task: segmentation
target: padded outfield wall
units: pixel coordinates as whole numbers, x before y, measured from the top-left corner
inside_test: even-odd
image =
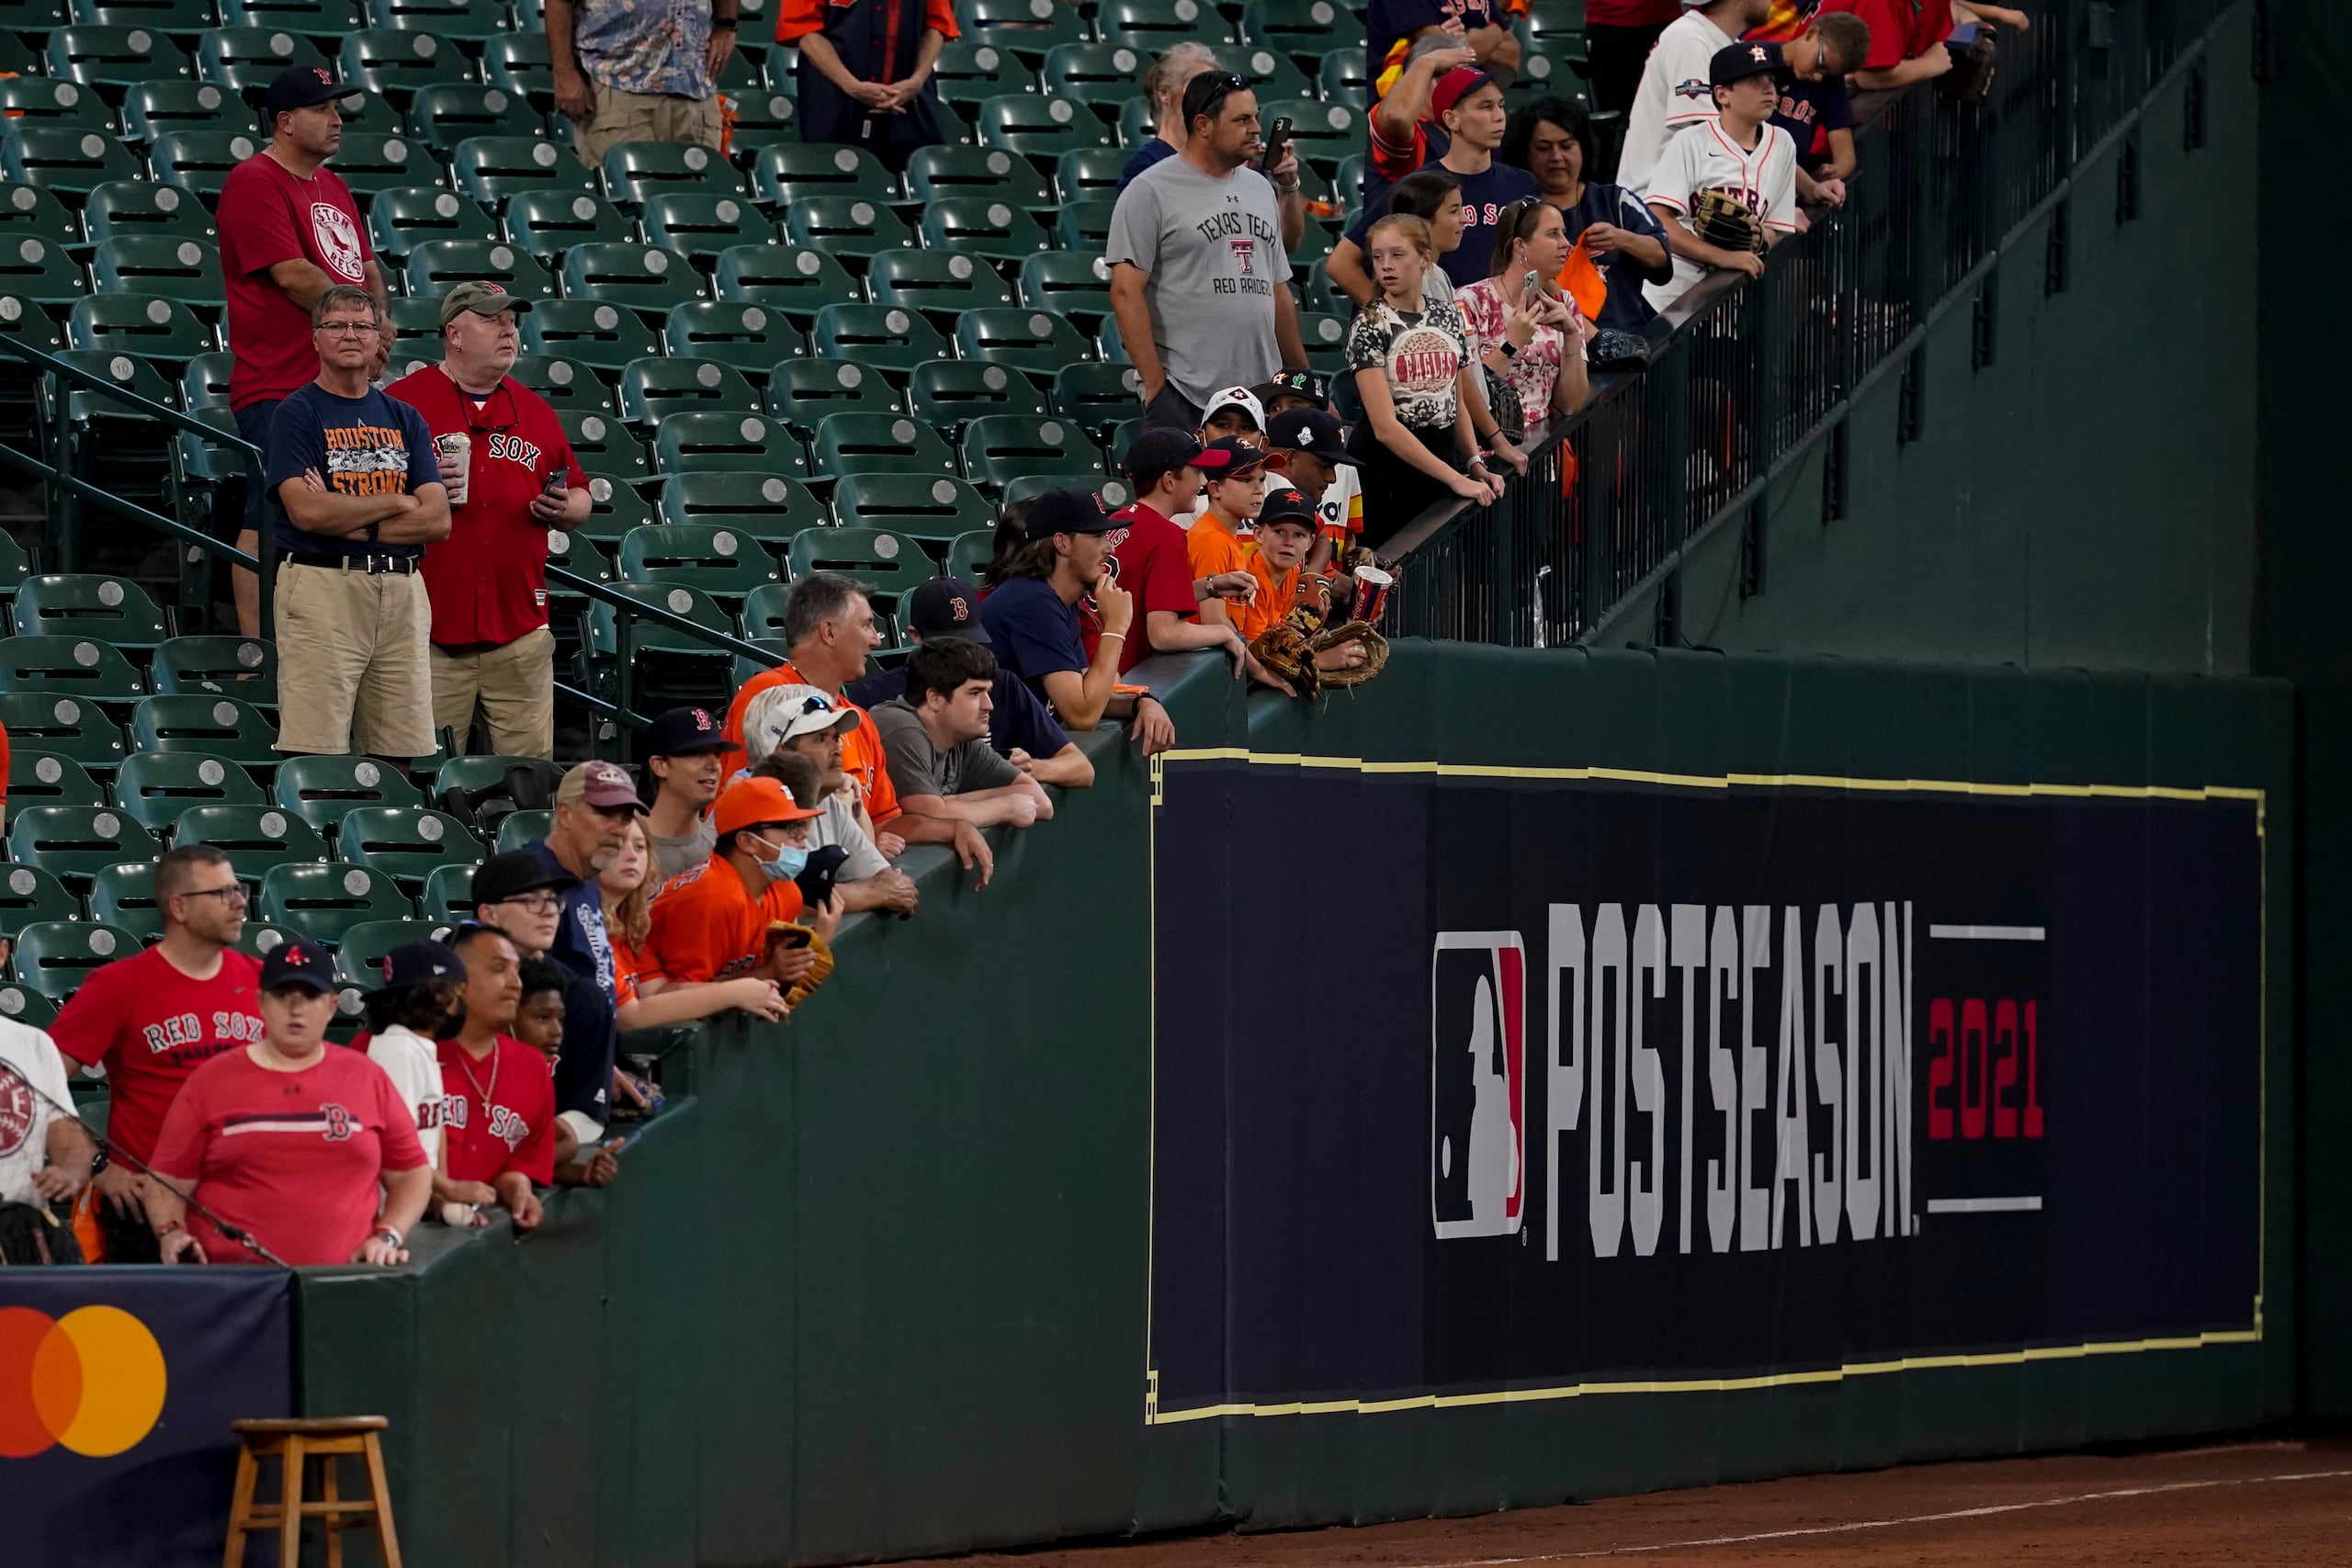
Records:
[[[540,1236],[469,1239],[394,1275],[305,1274],[298,1330],[304,1408],[382,1410],[411,1556],[444,1563],[724,1564],[838,1561],[1231,1520],[1249,1528],[1465,1512],[1720,1479],[2252,1427],[2291,1403],[2287,917],[2291,716],[2281,686],[1634,651],[1536,653],[1404,644],[1378,683],[1313,707],[1242,695],[1216,667],[1169,671],[1182,748],[1149,769],[1100,738],[1101,783],[1007,850],[987,891],[928,870],[923,918],[845,931],[839,975],[786,1030],[717,1029],[688,1046],[685,1103],[633,1145],[613,1190],[560,1194]]]

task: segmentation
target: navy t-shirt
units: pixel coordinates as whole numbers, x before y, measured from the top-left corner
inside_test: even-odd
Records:
[[[293,391],[277,407],[267,443],[267,481],[273,496],[283,483],[314,470],[330,491],[360,496],[413,493],[425,485],[441,483],[434,443],[420,412],[371,388],[357,400],[330,393],[313,381]],[[281,510],[277,519],[279,549],[310,557],[373,554],[420,557],[422,545],[386,545],[373,541],[374,528],[345,537],[326,537],[300,531]]]
[[[563,1041],[554,1076],[558,1111],[579,1111],[600,1123],[610,1120],[609,1086],[617,1046],[614,957],[603,914],[600,886],[592,876],[564,894],[556,934],[548,956],[574,978],[567,992]],[[528,848],[548,868],[570,874],[549,846],[542,840]]]
[[[1123,194],[1130,184],[1142,174],[1166,158],[1175,155],[1177,150],[1163,138],[1154,135],[1145,140],[1135,151],[1123,167],[1115,194]]]
[[[1808,84],[1784,73],[1777,78],[1781,103],[1770,122],[1787,131],[1794,143],[1800,165],[1809,172],[1828,156],[1827,133],[1850,129],[1856,124],[1849,94],[1843,79],[1834,78]]]
[[[1608,285],[1607,298],[1597,324],[1602,328],[1639,333],[1655,315],[1642,294],[1642,284],[1663,284],[1673,276],[1671,254],[1655,274],[1646,274],[1621,251],[1611,250],[1592,259]],[[1645,203],[1621,186],[1588,181],[1578,204],[1563,211],[1566,234],[1571,243],[1590,225],[1600,221],[1665,243],[1662,226]]]
[[[1070,741],[1041,701],[1019,677],[1000,665],[992,691],[992,708],[989,739],[991,749],[1004,756],[1017,748],[1037,760],[1054,756]],[[902,667],[849,685],[845,694],[850,701],[868,710],[906,694],[906,673]]]
[[[1064,603],[1045,579],[1016,577],[989,592],[981,604],[981,618],[1001,667],[1017,676],[1041,701],[1046,700],[1044,677],[1064,671],[1084,673],[1089,668],[1076,607]]]
[[[1464,213],[1464,231],[1458,248],[1439,259],[1441,266],[1459,288],[1490,276],[1496,223],[1503,209],[1512,202],[1540,195],[1534,177],[1522,169],[1495,162],[1483,173],[1465,175],[1446,169],[1460,184]],[[1375,183],[1367,173],[1365,202],[1343,236],[1362,247],[1373,221],[1387,213],[1390,185]]]
[[[1495,25],[1495,6],[1487,0],[1370,0],[1365,12],[1367,102],[1378,100],[1378,79],[1385,65],[1388,53],[1396,43],[1428,28],[1438,27],[1458,16],[1467,32]]]

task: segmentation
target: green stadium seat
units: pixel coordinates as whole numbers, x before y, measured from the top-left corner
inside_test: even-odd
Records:
[[[402,104],[420,88],[437,83],[461,83],[467,80],[470,66],[458,48],[430,33],[411,32],[367,27],[345,34],[339,48],[339,75],[394,102]]]
[[[562,292],[566,299],[617,303],[637,310],[643,317],[661,318],[677,305],[701,298],[700,276],[684,258],[653,245],[628,243],[593,243],[574,245],[565,253],[561,265]]]
[[[959,23],[970,32],[1013,52],[1035,68],[1057,46],[1085,41],[1086,27],[1076,8],[1056,0],[962,0],[956,8]]]
[[[762,411],[758,393],[738,370],[712,360],[657,356],[635,361],[624,371],[619,385],[619,417],[633,426],[656,427],[667,415],[694,412],[757,412]]]
[[[526,190],[595,191],[593,177],[568,151],[544,137],[479,136],[462,140],[452,152],[450,164],[455,187],[491,207]]]
[[[360,807],[420,807],[425,803],[423,794],[401,773],[389,763],[366,756],[298,754],[286,757],[272,784],[272,798],[283,808],[297,814],[323,834],[334,834],[345,814]]]
[[[973,486],[962,479],[916,474],[867,474],[845,476],[836,487],[831,500],[834,516],[842,527],[888,531],[926,541],[951,540],[968,531],[992,531],[996,512]]]
[[[227,410],[229,400],[229,389],[234,356],[226,350],[214,350],[193,355],[182,367],[180,377],[182,408],[193,412],[207,409]]]
[[[653,333],[634,311],[608,302],[580,300],[544,300],[522,317],[522,344],[532,353],[560,355],[599,371],[617,372],[636,359],[658,354],[661,348]]]
[[[291,65],[326,67],[327,60],[309,38],[287,28],[264,27],[230,26],[208,28],[198,35],[195,62],[198,79],[239,94],[266,87],[272,78]]]
[[[632,620],[628,633],[628,658],[621,658],[622,629],[614,608],[599,600],[591,608],[589,646],[595,655],[615,666],[623,705],[650,714],[693,703],[709,704],[713,694],[724,690],[732,655],[685,633],[647,621]],[[666,611],[710,631],[733,636],[734,620],[701,590],[679,583],[655,584],[616,581],[613,588],[623,596]]]
[[[378,132],[360,133],[346,130],[345,140],[334,161],[334,166],[363,208],[380,191],[413,186],[420,176],[430,176],[439,172],[431,152],[399,134]]]
[[[487,851],[458,818],[445,812],[420,808],[361,807],[346,812],[338,826],[336,841],[341,860],[383,874],[404,886],[420,885],[434,869],[444,864],[473,864],[487,857]]]
[[[194,806],[184,810],[171,835],[175,843],[207,843],[230,854],[242,879],[258,880],[266,870],[283,864],[323,863],[328,858],[327,846],[316,829],[298,815],[267,804]]]
[[[932,427],[908,415],[836,413],[820,420],[811,449],[820,476],[833,479],[852,473],[907,473],[953,476],[957,473],[953,454]]]
[[[0,529],[0,599],[13,594],[31,574],[30,564],[23,547],[11,534]]]
[[[794,143],[771,145],[761,150],[752,165],[752,190],[760,203],[784,207],[810,196],[852,196],[877,203],[888,202],[896,193],[896,183],[876,158],[864,148],[825,144]]]
[[[753,303],[780,311],[805,328],[826,305],[858,300],[861,289],[836,256],[821,249],[762,244],[732,247],[719,254],[713,281],[718,300]]]
[[[438,301],[449,288],[461,281],[494,282],[510,293],[538,300],[554,299],[558,293],[556,279],[526,250],[514,244],[458,240],[428,241],[411,249],[404,268],[408,296]]]
[[[8,838],[11,860],[52,874],[72,889],[85,887],[90,877],[101,867],[125,861],[154,859],[164,848],[154,836],[127,814],[101,805],[97,807],[35,807],[13,813]]]
[[[558,411],[559,421],[582,468],[620,477],[633,482],[652,472],[650,457],[643,444],[616,419],[595,413],[581,413]]]
[[[67,341],[74,348],[132,355],[164,365],[178,367],[212,351],[212,337],[185,303],[151,295],[117,292],[88,295],[75,301],[67,317]]]
[[[259,709],[238,699],[197,694],[152,696],[136,705],[130,725],[132,740],[138,750],[194,751],[215,755],[250,768],[274,768],[279,758],[274,750],[275,731]]]
[[[1023,371],[1043,384],[1066,365],[1086,358],[1089,343],[1068,320],[1049,310],[1012,308],[967,310],[957,321],[955,339],[957,356],[966,360],[997,364]]]
[[[916,367],[909,378],[909,407],[917,418],[944,432],[957,432],[969,419],[998,413],[1043,415],[1047,410],[1044,394],[1026,377],[1005,366],[967,360],[931,360]]]
[[[96,245],[91,265],[95,287],[104,294],[141,294],[179,300],[196,307],[220,308],[222,298],[218,248],[207,241],[162,235],[121,235],[107,239]]]
[[[946,574],[969,583],[977,584],[993,559],[994,548],[994,528],[984,528],[959,534],[950,543],[946,558]]]
[[[160,31],[145,26],[80,24],[52,29],[45,52],[49,75],[88,86],[127,88],[144,80],[194,79],[193,62],[182,47]]]
[[[1062,203],[1091,198],[1114,199],[1128,152],[1119,147],[1090,147],[1067,151],[1057,159],[1053,184],[1057,200]]]
[[[140,177],[138,159],[109,133],[90,127],[12,120],[0,132],[0,171],[7,180],[77,195],[107,182]]]
[[[1308,367],[1327,377],[1340,375],[1344,371],[1345,344],[1349,319],[1334,313],[1301,312],[1298,317],[1298,330],[1309,361]]]
[[[196,752],[141,752],[127,755],[115,779],[112,804],[152,831],[161,832],[173,827],[191,807],[210,805],[261,807],[267,799],[243,767],[224,758]]]
[[[231,128],[243,125],[247,118],[243,105],[235,95],[213,83],[165,79],[136,83],[127,90],[119,114],[125,140],[142,148],[153,143],[159,136],[174,130]]]
[[[784,232],[789,244],[827,252],[861,264],[887,251],[914,247],[917,240],[903,220],[879,199],[854,195],[810,195],[796,197],[785,215]]]
[[[366,0],[364,17],[371,28],[425,33],[447,39],[483,40],[512,28],[514,22],[505,5],[486,0]]]
[[[1052,385],[1053,408],[1058,415],[1084,427],[1099,444],[1115,428],[1129,420],[1143,418],[1146,413],[1139,374],[1133,367],[1088,363],[1066,366],[1055,375]]]
[[[54,193],[40,186],[20,184],[0,186],[0,252],[11,250],[26,239],[37,242],[46,250],[51,247],[64,254],[82,241],[82,225]]]
[[[120,763],[128,749],[122,728],[107,717],[97,703],[45,694],[0,694],[0,721],[14,746],[24,746],[66,757],[93,771],[110,771]]]
[[[339,108],[343,122],[345,148],[361,137],[408,136],[402,114],[383,96],[358,88],[340,102]],[[345,150],[339,150],[334,160],[339,167]],[[415,151],[421,155],[432,150],[419,146]],[[435,170],[421,169],[421,175],[439,172]]]
[[[943,104],[953,112],[944,130],[954,130],[956,122],[968,129],[979,104],[993,96],[1038,89],[1035,71],[989,37],[968,29],[966,35],[944,45],[933,73]],[[967,129],[961,139],[967,142],[973,139]]]
[[[508,202],[503,218],[507,238],[546,264],[556,264],[565,250],[581,243],[626,242],[633,238],[632,225],[624,214],[600,196],[579,190],[549,188],[517,192]]]
[[[700,470],[746,471],[764,474],[803,476],[808,472],[808,459],[798,439],[781,423],[763,414],[748,412],[679,412],[663,421],[655,433],[658,470],[673,475]]]
[[[611,200],[625,207],[638,207],[650,196],[664,190],[685,190],[715,195],[748,196],[741,175],[717,152],[691,143],[639,141],[620,142],[608,149],[597,171],[603,190]]]
[[[149,651],[171,634],[164,614],[139,584],[127,579],[92,574],[52,574],[29,578],[18,589],[12,606],[13,624],[18,637],[51,634],[95,639],[126,650]]]
[[[1003,149],[940,145],[917,149],[909,158],[905,177],[909,197],[921,203],[949,197],[982,197],[1031,208],[1050,207],[1056,200],[1051,182],[1038,174],[1031,164]]]
[[[1131,152],[1152,140],[1157,135],[1157,125],[1152,107],[1146,99],[1138,95],[1119,110],[1114,122],[1114,134],[1118,146]]]
[[[1217,48],[1216,52],[1221,63],[1249,83],[1259,103],[1261,127],[1270,127],[1278,115],[1268,107],[1284,100],[1311,99],[1312,87],[1305,74],[1288,54],[1280,49],[1237,44]]]
[[[786,360],[775,366],[766,384],[766,412],[784,422],[802,439],[812,439],[817,423],[834,412],[891,413],[901,409],[896,392],[882,377],[853,363],[839,363],[827,359]]]
[[[1102,455],[1085,431],[1064,420],[1012,415],[987,415],[973,421],[963,430],[961,457],[965,477],[984,492],[999,491],[1013,479],[1040,474],[1066,475],[1091,474],[1097,484],[1105,475]]]
[[[201,202],[175,187],[144,181],[105,182],[85,195],[82,220],[91,243],[99,243],[112,237],[134,235],[167,236],[217,243],[217,228],[210,212]],[[14,192],[34,191],[36,187],[16,186]]]
[[[175,130],[160,136],[149,152],[149,161],[156,179],[193,195],[209,206],[215,203],[230,172],[257,152],[262,142],[254,134],[242,130]]]
[[[142,943],[151,943],[163,937],[165,920],[154,896],[154,864],[135,860],[101,868],[92,878],[88,900],[94,920],[130,933]]]
[[[548,537],[548,565],[601,582],[610,582],[616,575],[608,546],[582,533],[550,530]],[[551,604],[560,606],[554,622],[560,643],[574,630],[562,617],[585,606],[587,595],[560,582],[553,582],[549,590]]]
[[[384,984],[382,964],[394,949],[416,940],[443,941],[455,931],[456,921],[403,918],[360,920],[342,928],[335,953],[336,978],[344,986],[370,991]]]
[[[561,765],[545,759],[490,754],[470,754],[448,758],[435,773],[431,794],[435,807],[460,820],[474,836],[486,841],[504,818],[519,810],[542,808],[552,804],[565,771]]]
[[[1102,39],[1124,43],[1154,56],[1177,42],[1196,41],[1214,46],[1233,41],[1234,30],[1207,0],[1102,0],[1096,21]]]
[[[544,114],[552,111],[552,70],[545,33],[540,31],[509,32],[485,41],[481,58],[487,83],[527,102],[533,108]]]
[[[1240,16],[1240,35],[1247,43],[1279,50],[1296,57],[1320,58],[1337,31],[1354,24],[1336,0],[1247,0]]]
[[[797,101],[788,91],[757,88],[729,95],[737,114],[729,140],[730,152],[740,160],[744,153],[755,154],[769,146],[798,141]]]
[[[963,310],[1011,304],[1012,290],[992,268],[960,252],[933,248],[916,251],[886,253],[874,258],[865,281],[873,303],[927,312],[935,323],[948,328]]]
[[[788,608],[790,587],[781,582],[761,586],[746,597],[739,614],[740,634],[748,641],[782,644],[784,626]]]
[[[838,571],[851,576],[865,585],[877,611],[894,615],[899,597],[937,574],[937,567],[917,540],[903,533],[867,527],[840,527],[808,530],[793,539],[787,559],[795,580],[813,570]]]
[[[155,691],[158,694],[199,694],[232,696],[267,710],[277,707],[277,654],[273,644],[267,639],[210,635],[171,637],[156,648],[150,666]]]
[[[779,309],[731,300],[695,301],[673,307],[664,322],[662,337],[672,353],[728,366],[748,377],[757,378],[785,363],[797,362],[808,355],[805,334]]]
[[[8,765],[6,799],[16,811],[37,806],[71,806],[96,807],[107,804],[106,792],[79,762],[57,752],[28,749],[12,749]]]
[[[1092,258],[1100,258],[1107,246],[1115,201],[1108,199],[1092,198],[1065,203],[1057,211],[1054,234],[1057,246],[1061,250]]]
[[[77,433],[73,457],[73,468],[85,479],[103,473],[107,488],[118,494],[163,502],[170,475],[172,442],[167,432],[130,406],[77,384],[59,398],[52,379],[44,376],[40,381],[40,418],[52,426],[62,421]],[[102,377],[107,384],[141,398],[170,405],[173,390],[154,366],[128,353],[69,348],[56,356],[62,362]]]
[[[1126,42],[1062,44],[1046,55],[1040,74],[1046,93],[1079,104],[1114,110],[1137,93],[1140,77],[1151,63],[1151,56]],[[1098,118],[1108,118],[1108,115],[1098,112]]]
[[[450,190],[433,186],[404,186],[379,192],[368,208],[369,239],[378,256],[397,265],[419,244],[439,242],[496,243],[501,237],[497,227],[477,203]]]
[[[775,560],[753,538],[720,525],[657,525],[632,529],[621,542],[618,560],[621,581],[656,584],[677,583],[701,590],[723,608],[739,603],[754,590],[780,581]]]
[[[476,908],[469,894],[474,867],[460,865],[438,867],[427,876],[419,900],[424,919],[431,922],[454,924],[474,918]]]
[[[1582,39],[1587,26],[1587,7],[1583,0],[1532,0],[1526,8],[1525,28],[1530,36],[1535,39]]]
[[[0,248],[0,292],[19,307],[20,314],[9,318],[8,331],[28,338],[47,327],[52,335],[54,329],[40,307],[64,307],[87,295],[88,288],[82,269],[72,261],[63,241],[27,236]]]
[[[361,26],[359,9],[353,0],[220,0],[221,17],[228,26],[282,28],[313,39],[337,40]]]
[[[19,635],[0,639],[0,692],[44,693],[72,696],[96,703],[130,704],[147,694],[140,673],[117,649],[88,635]]]
[[[924,360],[948,356],[948,342],[917,312],[882,305],[832,304],[820,310],[811,329],[811,351],[818,357],[840,363],[855,363],[889,374],[904,375]]]
[[[587,366],[557,355],[518,355],[508,374],[519,384],[537,393],[558,411],[568,409],[580,413],[614,414],[617,410],[610,390]]]
[[[628,529],[652,520],[651,506],[622,477],[589,472],[589,490],[593,503],[589,518],[574,533],[616,544]]]
[[[125,28],[146,28],[173,34],[192,35],[211,27],[215,19],[210,0],[68,0],[68,19],[73,23]]]
[[[979,144],[1021,154],[1048,168],[1064,153],[1080,148],[1110,146],[1114,137],[1101,118],[1067,97],[1046,97],[1031,94],[1012,94],[990,98],[979,105],[976,123]]]
[[[538,137],[545,134],[545,120],[524,96],[495,85],[436,83],[419,87],[411,98],[402,119],[407,136],[443,159],[451,155],[459,142],[473,136]]]
[[[735,194],[673,189],[649,194],[644,199],[640,222],[647,242],[707,268],[715,266],[718,256],[729,247],[770,243],[775,227],[746,197]]]
[[[1329,176],[1342,160],[1362,152],[1368,134],[1366,118],[1361,107],[1352,103],[1322,103],[1303,96],[1261,104],[1261,123],[1271,128],[1276,118],[1288,118],[1293,121],[1292,134],[1303,164],[1309,164]]]
[[[920,231],[925,248],[981,257],[993,262],[1014,264],[1048,247],[1046,231],[1026,209],[1009,201],[982,197],[948,197],[933,200],[924,207]]]
[[[117,926],[90,921],[36,921],[17,931],[10,967],[18,984],[50,1001],[62,1003],[83,986],[93,970],[141,951],[141,942],[135,933]]]
[[[440,355],[441,333],[437,299],[413,298],[394,294],[390,300],[391,316],[395,331],[395,355],[421,363],[437,362]]]
[[[0,114],[16,123],[90,129],[108,132],[114,129],[114,117],[95,89],[42,76],[21,75],[0,78]]]
[[[1051,310],[1069,319],[1083,332],[1111,314],[1108,289],[1109,267],[1102,258],[1054,250],[1031,255],[1023,260],[1018,276],[1019,302],[1027,309]]]
[[[263,919],[331,943],[338,943],[345,932],[361,923],[410,918],[415,908],[390,868],[345,861],[277,864],[262,877],[258,912]]]
[[[825,525],[831,521],[824,507],[798,482],[776,475],[750,472],[703,471],[675,475],[662,487],[658,513],[662,524],[673,526],[707,526],[723,528],[771,546],[784,544],[805,527]]]
[[[1354,106],[1363,104],[1369,96],[1363,48],[1357,46],[1348,46],[1323,52],[1317,74],[1317,85],[1319,96],[1328,102]]]
[[[1001,505],[1009,508],[1051,490],[1072,489],[1090,491],[1097,494],[1107,508],[1116,509],[1134,498],[1125,480],[1114,479],[1106,479],[1100,474],[1075,473],[1023,475],[1007,481],[999,499]]]
[[[51,874],[26,865],[10,865],[0,869],[0,928],[12,933],[35,921],[80,919],[80,903]]]

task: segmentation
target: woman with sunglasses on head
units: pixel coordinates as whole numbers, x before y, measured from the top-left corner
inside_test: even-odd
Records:
[[[1600,328],[1639,333],[1655,314],[1643,297],[1642,285],[1668,282],[1673,271],[1662,227],[1636,194],[1620,186],[1587,177],[1595,165],[1595,146],[1589,118],[1580,107],[1556,96],[1539,97],[1515,112],[1497,158],[1527,170],[1534,178],[1543,199],[1562,212],[1566,240],[1571,246],[1580,238],[1608,286],[1607,300],[1596,321]]]
[[[641,821],[626,829],[620,852],[595,875],[614,950],[618,1023],[623,1031],[647,1029],[694,1021],[736,1008],[772,1021],[783,1018],[786,1010],[776,982],[763,976],[749,976],[705,984],[673,983],[645,972],[641,951],[650,929],[650,904],[659,888],[650,879],[651,857]]]
[[[1592,329],[1575,304],[1559,297],[1553,280],[1565,266],[1570,249],[1560,211],[1539,197],[1506,206],[1498,219],[1492,276],[1460,291],[1456,303],[1480,352],[1480,364],[1514,391],[1522,424],[1575,412],[1589,394],[1584,344]],[[1507,411],[1497,410],[1497,418],[1508,427]]]

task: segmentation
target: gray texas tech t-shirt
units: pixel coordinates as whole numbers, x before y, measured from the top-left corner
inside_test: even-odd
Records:
[[[1261,385],[1283,367],[1275,339],[1273,290],[1290,280],[1275,192],[1262,173],[1245,167],[1222,179],[1210,177],[1182,155],[1165,158],[1134,180],[1116,201],[1105,252],[1106,263],[1129,263],[1147,274],[1154,341],[1171,385],[1190,402],[1201,406],[1224,387]]]

